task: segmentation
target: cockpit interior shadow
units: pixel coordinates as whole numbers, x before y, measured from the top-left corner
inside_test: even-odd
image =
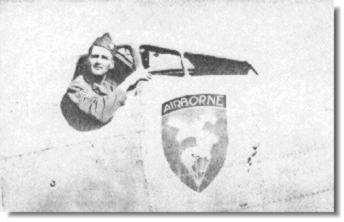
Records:
[[[60,106],[62,113],[64,117],[70,126],[76,130],[82,132],[95,130],[99,129],[109,123],[113,119],[110,119],[107,123],[103,123],[96,119],[96,118],[81,111],[75,103],[71,100],[66,92],[63,97],[61,101]],[[121,61],[115,58],[115,67],[110,73],[110,78],[119,84],[123,82],[128,75],[132,72],[132,67],[129,67],[121,62]],[[76,69],[72,79],[73,80],[83,73],[87,69],[88,65],[88,55],[82,55],[79,59],[77,63]]]

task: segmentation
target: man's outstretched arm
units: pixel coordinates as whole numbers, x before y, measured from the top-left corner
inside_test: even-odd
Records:
[[[81,111],[94,117],[101,122],[104,123],[108,122],[112,117],[118,108],[125,104],[126,98],[126,93],[119,88],[110,89],[106,95],[99,95],[92,91],[88,89],[87,83],[83,81],[83,77],[80,76],[72,82],[69,87],[67,92],[70,99],[78,106]]]
[[[84,80],[82,76],[80,76],[73,81],[70,85],[68,89],[68,95],[71,100],[78,106],[80,110],[94,117],[103,123],[108,122],[112,117],[118,108],[120,108],[125,102],[127,98],[126,96],[126,92],[130,86],[134,84],[140,80],[150,80],[151,76],[146,69],[139,69],[127,77],[125,81],[115,88],[109,87],[111,88],[106,94],[102,96],[97,94],[90,89],[87,89],[90,87]]]
[[[118,86],[122,91],[127,92],[128,88],[132,85],[137,84],[135,83],[141,80],[145,80],[147,81],[151,79],[152,76],[149,72],[148,74],[148,69],[139,68],[131,74]]]

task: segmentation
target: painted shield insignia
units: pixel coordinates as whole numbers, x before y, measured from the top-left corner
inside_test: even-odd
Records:
[[[221,169],[225,161],[226,157],[228,141],[226,110],[226,96],[215,94],[199,94],[197,95],[188,95],[168,101],[162,104],[162,140],[165,156],[172,170],[180,179],[185,185],[197,192],[202,192],[215,178]]]

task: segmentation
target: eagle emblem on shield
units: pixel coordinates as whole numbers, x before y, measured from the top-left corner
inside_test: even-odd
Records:
[[[199,193],[209,186],[218,174],[223,166],[226,158],[228,141],[226,109],[226,95],[212,94],[199,94],[195,95],[188,95],[170,100],[162,104],[162,142],[165,156],[169,164],[171,169],[180,179],[183,183],[191,189]]]

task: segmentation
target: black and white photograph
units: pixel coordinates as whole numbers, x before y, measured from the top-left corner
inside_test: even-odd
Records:
[[[336,148],[335,91],[336,78],[335,49],[335,8],[332,0],[213,0],[169,1],[165,0],[60,1],[0,1],[0,73],[0,210],[9,213],[87,213],[91,212],[116,213],[336,213],[336,153],[341,147]]]

